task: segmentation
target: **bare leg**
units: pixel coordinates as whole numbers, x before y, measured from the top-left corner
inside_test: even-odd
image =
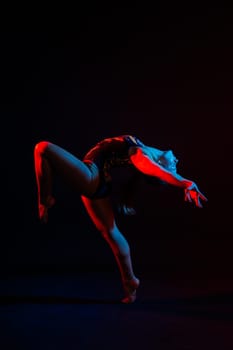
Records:
[[[108,198],[91,200],[82,195],[83,202],[92,220],[99,231],[100,231],[112,250],[119,268],[124,289],[125,293],[125,297],[121,302],[128,303],[133,303],[136,299],[136,290],[138,287],[140,282],[135,276],[133,270],[130,251],[129,244],[121,233],[116,225],[110,199]]]
[[[53,205],[55,201],[52,195],[52,184],[54,175],[59,175],[76,190],[81,194],[89,195],[93,193],[98,185],[99,177],[98,170],[96,166],[89,167],[83,162],[62,148],[46,141],[37,143],[34,149],[34,158],[35,172],[38,191],[38,200],[39,216],[43,223],[48,221],[48,209]]]

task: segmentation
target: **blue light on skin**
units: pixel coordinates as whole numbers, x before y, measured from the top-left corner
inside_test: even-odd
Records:
[[[177,171],[176,164],[177,166],[178,160],[172,150],[168,150],[164,151],[157,149],[158,148],[147,147],[147,151],[148,150],[151,157],[154,161],[169,171],[172,172],[176,173]]]
[[[172,149],[167,151],[164,151],[162,155],[159,157],[158,162],[161,165],[168,170],[172,172],[177,172],[177,170],[176,166],[178,162],[178,160],[173,153]]]

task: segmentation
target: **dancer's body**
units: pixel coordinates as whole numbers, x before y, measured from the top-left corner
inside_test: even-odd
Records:
[[[185,196],[185,200],[192,202],[198,207],[202,207],[201,200],[206,201],[207,199],[199,190],[196,183],[179,175],[176,171],[176,166],[177,160],[172,151],[163,151],[156,148],[145,145],[136,137],[129,135],[122,135],[122,136],[107,138],[96,144],[85,156],[83,160],[81,160],[59,146],[47,141],[42,141],[36,144],[34,151],[35,171],[38,189],[38,199],[39,217],[42,222],[46,223],[48,220],[48,211],[55,203],[52,186],[53,182],[53,177],[57,174],[62,176],[66,182],[70,183],[76,191],[80,194],[87,211],[96,227],[108,243],[112,250],[120,271],[123,287],[125,292],[125,296],[122,302],[130,303],[136,300],[136,290],[139,285],[139,279],[134,275],[130,252],[130,248],[127,241],[119,230],[116,224],[110,196],[112,183],[111,174],[111,168],[118,166],[129,166],[135,169],[135,173],[157,178],[166,183],[179,187],[184,190]],[[124,214],[133,214],[133,208],[127,207],[127,202],[122,206]]]

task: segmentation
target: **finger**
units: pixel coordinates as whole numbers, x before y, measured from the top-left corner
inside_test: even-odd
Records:
[[[192,202],[191,196],[189,191],[186,191],[185,194],[185,201]]]
[[[200,199],[198,195],[195,199],[195,203],[197,207],[202,208],[203,207],[200,201]]]
[[[189,193],[186,193],[185,197],[185,201],[188,202],[192,202],[191,198]]]
[[[205,196],[200,192],[199,193],[199,194],[202,200],[207,201],[208,201],[207,197]]]
[[[207,201],[208,200],[207,197],[205,197],[203,193],[199,190],[197,186],[196,186],[195,190],[201,198],[203,200]]]

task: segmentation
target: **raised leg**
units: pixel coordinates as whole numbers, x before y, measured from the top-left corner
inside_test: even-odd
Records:
[[[37,143],[34,149],[34,158],[35,172],[38,191],[38,202],[39,216],[42,221],[46,223],[48,219],[48,209],[54,205],[55,201],[52,194],[52,190],[53,176],[56,175],[60,176],[76,190],[80,194],[90,195],[94,193],[97,187],[99,179],[98,169],[93,165],[90,169],[86,164],[64,149],[52,143],[46,141],[42,141]]]

